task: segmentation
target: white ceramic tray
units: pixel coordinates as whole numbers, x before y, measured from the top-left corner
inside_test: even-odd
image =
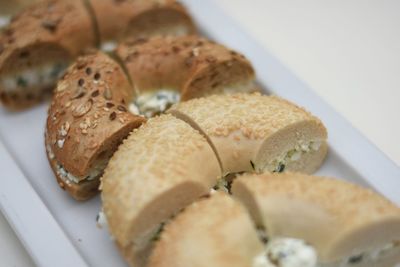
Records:
[[[97,229],[95,219],[100,207],[99,197],[84,203],[79,203],[73,200],[57,185],[46,158],[44,144],[44,128],[47,109],[47,104],[22,113],[8,113],[0,107],[0,207],[35,262],[40,267],[83,267],[87,266],[104,267],[121,267],[126,266],[105,229]],[[185,3],[191,11],[204,33],[211,38],[223,43],[244,53],[254,63],[260,83],[270,93],[276,94],[302,105],[322,119],[328,128],[329,134],[330,151],[327,160],[317,174],[342,177],[365,186],[369,186],[380,192],[396,203],[400,205],[400,169],[372,145],[343,118],[318,97],[268,52],[256,43],[244,32],[211,0],[186,0]]]

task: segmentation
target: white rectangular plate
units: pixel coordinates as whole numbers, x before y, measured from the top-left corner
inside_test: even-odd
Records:
[[[1,170],[0,207],[19,237],[38,266],[43,267],[67,267],[74,266],[119,267],[126,266],[105,229],[97,229],[95,219],[101,205],[99,196],[85,203],[79,203],[71,199],[57,184],[46,159],[44,141],[44,128],[46,117],[47,105],[43,105],[28,111],[20,113],[9,113],[0,108],[0,166]],[[264,88],[268,88],[267,92],[279,95],[303,106],[323,120],[329,131],[330,152],[326,161],[318,174],[345,178],[353,182],[372,187],[396,203],[400,204],[400,169],[372,145],[344,119],[287,70],[282,64],[241,30],[212,0],[185,0],[185,4],[189,7],[200,27],[207,36],[242,52],[252,61],[256,69],[260,83]]]

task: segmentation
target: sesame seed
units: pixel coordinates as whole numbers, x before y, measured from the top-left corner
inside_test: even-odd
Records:
[[[78,80],[78,84],[79,86],[83,86],[85,82],[84,79],[83,80],[82,78]]]
[[[94,78],[96,80],[100,80],[101,76],[100,73],[95,73]]]
[[[111,121],[115,120],[117,115],[116,112],[112,112],[109,117],[109,118]]]

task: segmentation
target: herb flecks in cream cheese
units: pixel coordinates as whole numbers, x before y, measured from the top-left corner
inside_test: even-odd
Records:
[[[174,104],[180,101],[180,96],[179,92],[172,90],[160,90],[158,91],[154,91],[141,94],[134,102],[129,105],[129,109],[131,113],[138,115],[142,115],[148,118],[153,117],[162,113],[166,111],[170,107]]]
[[[253,262],[253,267],[317,267],[317,254],[314,248],[301,240],[289,238],[278,238],[269,241],[266,245],[264,252],[256,257]]]
[[[23,89],[29,87],[35,87],[40,88],[45,86],[49,86],[53,85],[56,81],[63,73],[67,66],[63,63],[54,63],[45,65],[32,69],[27,69],[15,74],[7,76],[2,77],[0,82],[2,87],[4,91],[13,91],[19,89]]]
[[[319,150],[323,142],[319,141],[311,141],[309,142],[298,142],[294,148],[284,153],[270,162],[264,167],[263,171],[276,172],[283,172],[286,168],[286,167],[289,163],[297,161],[301,159],[301,158],[304,154],[314,152]]]

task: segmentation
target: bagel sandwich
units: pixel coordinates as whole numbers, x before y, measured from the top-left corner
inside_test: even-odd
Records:
[[[58,82],[48,114],[46,129],[45,140],[48,159],[60,186],[78,200],[85,200],[95,195],[98,191],[99,179],[109,159],[122,141],[133,129],[138,127],[146,120],[142,117],[129,113],[125,104],[133,97],[133,91],[127,77],[121,67],[112,59],[104,53],[93,51],[79,58],[67,71],[63,78]]]
[[[277,257],[277,247],[287,251],[294,247],[301,247],[301,242],[308,253],[314,250],[318,258],[317,263],[303,266],[339,267],[391,267],[400,262],[400,208],[382,196],[372,191],[338,179],[309,176],[300,174],[289,173],[287,174],[265,174],[261,175],[247,174],[242,176],[235,181],[232,188],[233,195],[242,201],[248,209],[256,225],[264,229],[268,238],[275,247],[268,246],[266,251],[276,255],[270,260],[279,262],[280,266],[293,266],[284,264],[292,259]],[[271,265],[256,265],[262,267]]]
[[[221,45],[197,36],[183,36],[181,37],[163,37],[145,38],[126,41],[119,45],[116,50],[116,55],[125,67],[138,94],[136,99],[131,106],[132,111],[150,117],[163,112],[173,104],[177,102],[219,93],[248,92],[257,90],[254,84],[254,71],[252,65],[244,56]]]
[[[84,4],[81,0],[61,1],[43,1],[31,6],[15,16],[0,36],[0,100],[4,106],[12,110],[18,110],[32,106],[50,95],[58,78],[62,76],[63,72],[74,58],[80,54],[86,49],[96,45],[96,39],[91,18],[88,13]]]
[[[203,136],[184,122],[169,115],[161,115],[161,116],[149,119],[147,123],[132,132],[111,159],[102,178],[101,193],[104,213],[108,224],[108,228],[116,243],[126,260],[132,266],[144,266],[155,241],[158,237],[163,225],[190,203],[207,194],[215,184],[221,172],[216,156]]]
[[[100,40],[103,44],[107,45],[115,46],[117,41],[123,40],[127,38],[147,38],[153,36],[160,36],[167,35],[178,36],[192,34],[196,34],[196,28],[187,10],[178,2],[174,0],[166,0],[162,1],[156,0],[128,0],[124,1],[106,0],[88,0],[93,14],[96,19]]]
[[[166,225],[150,256],[148,267],[206,267],[360,267],[392,267],[400,261],[400,209],[378,194],[350,183],[334,179],[290,173],[286,174],[245,174],[233,183],[233,199],[223,193],[218,192],[189,206]]]
[[[245,172],[272,172],[295,171],[309,174],[314,172],[322,163],[327,153],[327,132],[322,122],[310,113],[290,102],[275,96],[266,96],[258,93],[248,94],[215,95],[204,98],[195,99],[174,105],[168,112],[185,121],[204,134],[214,149],[221,163],[224,175]]]

